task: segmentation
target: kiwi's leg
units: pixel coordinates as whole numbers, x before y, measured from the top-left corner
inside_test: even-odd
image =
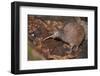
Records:
[[[71,44],[70,45],[70,52],[77,51],[78,51],[79,47],[75,45]]]
[[[72,53],[74,45],[72,44],[70,44],[69,47],[70,50],[66,52],[69,54]]]
[[[75,45],[74,45],[72,49],[72,51],[78,51],[79,47]]]

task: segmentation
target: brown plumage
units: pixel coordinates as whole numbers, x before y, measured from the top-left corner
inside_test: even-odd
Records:
[[[83,26],[80,25],[80,21],[82,21],[78,18],[75,18],[74,20],[68,23],[61,29],[54,30],[53,34],[52,35],[45,38],[44,40],[48,39],[49,38],[58,38],[65,42],[65,43],[69,45],[70,51],[77,50],[78,50],[79,47],[83,40],[85,35]]]

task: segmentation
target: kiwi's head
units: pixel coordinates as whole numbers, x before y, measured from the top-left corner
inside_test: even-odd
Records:
[[[53,38],[59,37],[59,31],[54,31],[52,35],[50,36]]]
[[[53,34],[43,39],[44,41],[50,38],[57,38],[59,35],[59,31],[55,31],[52,33]]]

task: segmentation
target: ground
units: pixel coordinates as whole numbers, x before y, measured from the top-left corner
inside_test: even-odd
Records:
[[[88,52],[87,47],[87,39],[84,38],[84,39],[81,44],[78,50],[76,51],[70,52],[69,49],[68,44],[67,44],[58,38],[55,39],[51,38],[44,41],[42,40],[45,38],[49,36],[50,36],[50,35],[55,29],[55,27],[61,28],[65,25],[64,24],[68,23],[71,19],[72,17],[51,16],[40,16],[28,15],[28,60],[53,60],[58,59],[56,60],[63,59],[67,59],[82,58],[86,58],[88,57],[87,52]],[[85,22],[87,22],[87,19],[84,17],[79,17]],[[87,30],[86,27],[85,30]],[[86,26],[85,24],[84,26]]]

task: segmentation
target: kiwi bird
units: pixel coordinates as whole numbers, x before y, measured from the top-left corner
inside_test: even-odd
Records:
[[[58,38],[62,40],[64,42],[69,45],[70,51],[77,50],[78,50],[79,47],[83,40],[85,35],[83,26],[80,25],[80,19],[77,20],[76,18],[74,21],[70,22],[65,25],[64,26],[62,29],[58,29],[54,30],[53,34],[43,39],[46,40],[50,38]]]

